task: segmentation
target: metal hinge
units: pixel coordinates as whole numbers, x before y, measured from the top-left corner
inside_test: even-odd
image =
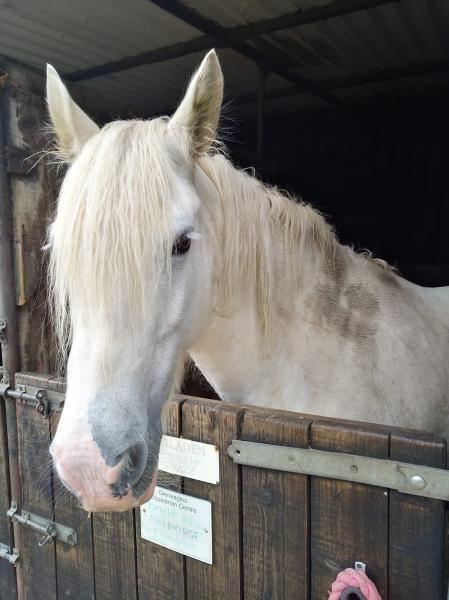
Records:
[[[228,448],[228,454],[236,464],[284,471],[366,484],[396,490],[403,493],[443,500],[449,500],[449,471],[441,469],[383,459],[379,459],[355,455],[281,446],[237,440],[233,440]]]
[[[2,558],[6,560],[12,564],[15,565],[19,558],[19,550],[15,548],[11,548],[10,546],[0,543],[0,558]]]
[[[17,503],[13,501],[10,508],[6,514],[14,522],[29,528],[38,533],[43,534],[38,544],[42,546],[50,542],[54,539],[72,545],[77,545],[77,535],[76,531],[69,527],[62,525],[44,517],[22,510],[19,515],[18,510]]]

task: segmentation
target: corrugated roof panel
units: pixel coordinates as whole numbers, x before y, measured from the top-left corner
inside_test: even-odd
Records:
[[[111,2],[104,0],[78,0],[70,2],[55,0],[6,0],[1,8],[0,31],[0,53],[11,55],[9,41],[15,39],[16,59],[23,60],[27,56],[27,62],[39,67],[47,60],[53,61],[60,69],[67,71],[86,67],[193,38],[199,34],[196,30],[171,16],[147,0],[118,0]],[[42,58],[48,53],[48,59]]]
[[[316,23],[278,32],[269,36],[264,36],[265,49],[273,46],[273,52],[281,53],[285,58],[286,63],[296,67],[306,76],[319,80],[356,75],[382,69],[398,67],[415,63],[422,63],[444,57],[449,58],[448,48],[445,49],[440,36],[431,34],[433,28],[430,13],[436,14],[433,21],[437,21],[443,30],[449,31],[449,18],[446,1],[444,9],[442,0],[436,0],[431,11],[428,4],[420,0],[404,0],[403,2],[389,4]],[[263,47],[259,41],[255,46]]]
[[[192,39],[203,34],[146,0],[74,0],[68,3],[57,0],[3,0],[0,10],[0,53],[39,67],[50,61],[63,74],[138,53]],[[449,0],[403,0],[372,9],[359,11],[340,17],[267,35],[250,42],[262,52],[311,79],[330,83],[337,78],[353,78],[364,74],[449,59]],[[77,85],[120,100],[124,104],[147,107],[148,111],[156,113],[169,110],[176,105],[187,80],[202,57],[201,53],[98,77]],[[332,2],[324,0],[255,0],[243,2],[239,0],[210,0],[184,0],[191,8],[227,27],[254,22]],[[370,85],[364,88],[354,87],[339,91],[338,95],[349,102],[375,94],[398,96],[424,92],[429,88],[447,83],[444,74],[435,74]],[[258,77],[256,65],[232,50],[220,50],[228,96],[232,98],[257,91]],[[310,96],[301,101],[300,96],[267,101],[267,111],[282,110],[290,103],[293,108],[313,104],[323,107],[323,102]],[[267,78],[267,89],[281,89],[290,84],[274,74]]]

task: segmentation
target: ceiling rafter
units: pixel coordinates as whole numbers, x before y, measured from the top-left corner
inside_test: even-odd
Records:
[[[67,74],[66,79],[73,81],[80,81],[141,66],[165,61],[208,49],[213,46],[234,48],[241,53],[295,84],[305,93],[322,93],[313,82],[280,64],[245,43],[249,39],[278,31],[313,23],[394,2],[398,2],[402,0],[337,0],[333,3],[305,9],[292,13],[254,23],[228,28],[206,18],[178,2],[168,2],[165,0],[152,2],[164,10],[206,33],[198,38],[130,56]],[[334,99],[330,97],[324,91],[326,101],[334,103]]]
[[[232,45],[233,50],[245,57],[261,65],[267,70],[289,81],[297,86],[305,92],[311,93],[322,99],[326,102],[337,107],[339,106],[339,101],[333,97],[331,93],[321,89],[311,80],[303,76],[282,64],[272,57],[261,52],[244,41]],[[213,20],[204,16],[192,9],[188,7],[178,0],[149,0],[149,1],[182,21],[203,32],[214,40],[214,45],[221,45],[227,47],[229,43],[228,38],[228,32],[225,27]]]
[[[352,77],[331,79],[320,84],[323,90],[335,91],[348,88],[379,83],[385,83],[409,77],[423,76],[442,72],[449,71],[449,60],[442,60],[417,64],[412,64],[398,68],[378,70]],[[266,100],[296,96],[300,95],[304,93],[296,87],[290,86],[289,87],[267,90],[265,93]],[[248,104],[257,102],[258,98],[258,93],[247,93],[233,99],[233,104]]]

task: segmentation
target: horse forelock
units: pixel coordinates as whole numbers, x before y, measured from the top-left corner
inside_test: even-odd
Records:
[[[118,121],[105,126],[101,132],[87,143],[80,155],[68,171],[62,185],[56,215],[51,227],[49,274],[49,286],[56,334],[64,351],[70,342],[72,324],[68,308],[74,302],[83,309],[83,318],[88,322],[93,319],[111,324],[111,299],[121,294],[128,299],[129,312],[125,319],[137,324],[144,305],[149,282],[155,285],[163,269],[171,267],[169,259],[173,240],[172,221],[172,188],[174,176],[166,145],[167,120],[157,119],[152,121]]]

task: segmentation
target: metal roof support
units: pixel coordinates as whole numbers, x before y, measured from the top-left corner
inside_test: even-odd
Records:
[[[265,68],[274,73],[295,84],[303,90],[314,94],[330,104],[338,107],[339,103],[337,99],[333,97],[331,93],[320,89],[314,82],[283,65],[271,57],[266,55],[245,42],[241,42],[232,46],[235,51],[249,59],[265,66]],[[187,24],[198,29],[210,37],[220,45],[225,47],[229,46],[227,29],[218,23],[201,15],[197,12],[186,6],[178,0],[148,0]]]
[[[228,29],[215,22],[200,15],[195,11],[176,1],[154,0],[155,5],[207,34],[186,42],[182,42],[169,46],[145,52],[81,70],[66,75],[67,80],[79,81],[136,67],[172,59],[208,49],[212,46],[221,47],[232,47],[249,58],[258,61],[271,62],[271,70],[279,74],[297,85],[305,86],[307,80],[296,75],[277,64],[246,44],[245,40],[277,31],[312,23],[366,9],[403,0],[338,0],[330,5],[313,7],[259,22]],[[275,70],[280,68],[283,73]]]
[[[416,65],[409,65],[402,68],[381,70],[364,74],[354,77],[334,79],[329,80],[320,84],[324,90],[336,90],[376,83],[383,83],[397,80],[403,78],[442,72],[449,71],[449,60],[432,62]],[[301,95],[305,92],[293,86],[279,89],[267,90],[265,94],[265,99],[273,99]],[[258,102],[258,94],[254,93],[249,93],[236,97],[233,101],[234,104],[248,104]]]

